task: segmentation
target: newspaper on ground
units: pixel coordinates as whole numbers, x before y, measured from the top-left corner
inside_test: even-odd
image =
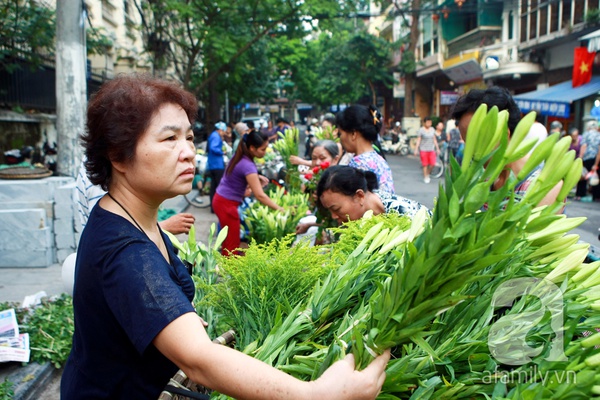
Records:
[[[30,354],[29,335],[28,333],[20,334],[15,311],[12,307],[11,309],[0,311],[0,362],[7,362],[11,361],[22,362],[29,362]]]

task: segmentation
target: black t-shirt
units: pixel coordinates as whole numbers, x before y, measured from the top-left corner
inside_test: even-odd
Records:
[[[125,219],[96,205],[92,211],[81,238],[78,250],[75,273],[74,304],[75,330],[72,349],[63,373],[61,385],[61,399],[156,399],[178,368],[158,351],[152,343],[157,334],[171,322],[182,315],[194,311],[191,303],[195,291],[193,282],[186,268],[176,255],[172,245],[164,233],[162,235],[168,249],[171,266],[165,259],[156,245],[148,239],[146,235]]]

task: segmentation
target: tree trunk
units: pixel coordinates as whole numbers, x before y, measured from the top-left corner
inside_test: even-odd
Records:
[[[413,87],[413,80],[414,74],[406,74],[405,79],[405,91],[404,106],[404,110],[403,115],[406,117],[410,117],[414,116],[414,109],[413,107],[414,101],[412,93]]]
[[[56,85],[57,145],[58,149],[57,160],[57,171],[59,175],[77,177],[82,152],[79,142],[79,136],[84,132],[85,120],[85,112],[87,104],[86,69],[85,30],[83,25],[82,2],[68,2],[64,0],[58,0],[56,15]]]
[[[406,52],[412,53],[415,61],[417,56],[415,52],[419,37],[419,12],[421,5],[421,0],[412,0],[412,9],[413,11],[410,30],[409,44]],[[405,88],[404,111],[404,117],[410,117],[414,116],[413,82],[415,78],[415,72],[405,73]]]
[[[371,80],[369,80],[368,83],[371,93],[371,101],[374,106],[378,105],[377,104],[377,92],[375,86]]]

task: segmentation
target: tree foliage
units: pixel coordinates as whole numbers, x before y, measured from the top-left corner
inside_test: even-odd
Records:
[[[33,1],[11,0],[0,0],[0,43],[0,67],[10,72],[24,64],[28,64],[30,68],[35,69],[39,67],[45,62],[50,62],[54,59],[55,48],[56,26],[55,10]],[[114,39],[102,28],[89,27],[86,31],[86,46],[88,54],[106,54],[114,45]]]
[[[378,37],[370,34],[364,29],[358,29],[354,26],[353,21],[338,21],[333,31],[322,33],[317,40],[308,43],[307,50],[308,54],[306,62],[298,67],[300,77],[297,82],[302,94],[303,100],[317,104],[323,107],[333,104],[352,103],[365,96],[370,98],[371,102],[375,102],[375,84],[383,84],[390,87],[393,83],[392,67],[390,63],[392,52],[396,45]]]
[[[218,117],[219,106],[223,101],[225,87],[229,88],[228,93],[231,100],[248,102],[268,98],[269,92],[285,73],[292,71],[290,65],[302,59],[302,53],[297,51],[304,47],[302,40],[316,25],[314,18],[319,19],[319,29],[327,29],[332,18],[356,11],[359,1],[323,0],[302,0],[283,2],[276,0],[241,0],[235,1],[217,0],[209,3],[199,0],[191,0],[184,2],[177,0],[153,0],[136,3],[141,16],[147,51],[154,54],[156,73],[168,65],[174,67],[176,78],[208,105],[209,118],[214,122]],[[294,88],[290,86],[285,94],[293,94]]]
[[[39,67],[47,57],[51,56],[54,49],[55,18],[51,10],[34,2],[19,0],[0,0],[0,43],[0,66],[9,71],[13,70],[20,65],[19,61],[25,61],[33,68]]]

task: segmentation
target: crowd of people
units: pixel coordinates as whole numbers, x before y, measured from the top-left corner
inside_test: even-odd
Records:
[[[383,383],[389,350],[361,372],[354,371],[352,356],[338,362],[314,382],[301,382],[252,358],[224,346],[212,344],[205,330],[205,324],[190,305],[195,292],[193,282],[163,230],[186,233],[194,222],[185,214],[177,219],[184,227],[159,224],[157,214],[163,200],[189,192],[195,179],[195,151],[192,127],[198,102],[193,95],[173,83],[142,75],[124,75],[105,83],[90,101],[87,114],[87,129],[82,139],[86,157],[81,172],[81,204],[85,206],[85,225],[77,254],[74,296],[75,331],[72,351],[62,376],[61,395],[64,399],[93,398],[156,398],[178,367],[196,382],[237,398],[285,398],[374,399]],[[369,210],[374,214],[397,213],[411,218],[425,206],[402,195],[402,188],[395,188],[393,174],[378,142],[384,129],[382,113],[373,105],[350,105],[338,113],[309,120],[305,156],[289,159],[294,164],[314,168],[326,165],[310,197],[339,224],[360,218]],[[271,128],[262,129],[241,121],[233,125],[217,121],[207,143],[208,163],[206,174],[211,177],[210,207],[228,233],[221,249],[223,256],[244,255],[240,247],[240,218],[238,207],[248,195],[277,212],[286,211],[263,190],[267,182],[258,172],[256,161],[264,157],[270,144],[294,124],[280,117]],[[494,86],[485,90],[472,90],[459,98],[448,121],[426,117],[417,133],[415,155],[419,155],[425,184],[430,182],[431,167],[444,151],[458,158],[475,110],[482,104],[508,111],[508,139],[522,116],[509,91]],[[589,123],[583,135],[571,128],[572,146],[590,174],[598,170],[600,139],[597,123]],[[494,191],[506,183],[511,172],[516,176],[527,161],[527,156],[513,162],[490,187]],[[311,217],[300,221],[295,233],[316,235],[320,221],[315,210]],[[515,194],[523,193],[541,170],[537,168],[516,187]],[[578,198],[588,195],[587,173],[577,187]],[[559,183],[540,204],[553,203],[560,188]],[[591,198],[600,201],[600,185],[591,186]],[[536,126],[531,133],[544,140],[543,130]],[[328,138],[316,140],[317,130],[327,131]],[[93,203],[87,201],[87,191],[94,188]],[[391,125],[400,135],[400,124]],[[562,127],[552,122],[551,131]]]

